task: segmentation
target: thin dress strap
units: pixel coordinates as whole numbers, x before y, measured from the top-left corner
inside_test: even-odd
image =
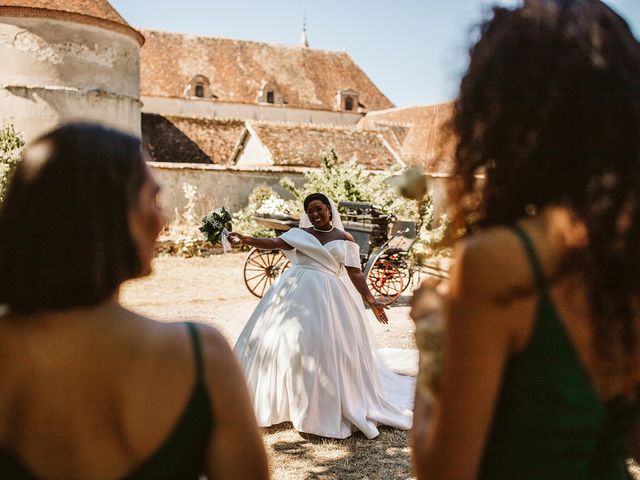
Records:
[[[530,262],[534,277],[535,286],[543,293],[546,293],[545,280],[544,272],[542,268],[534,247],[530,238],[521,226],[515,224],[512,226],[513,230],[520,239],[524,247]]]
[[[191,339],[194,356],[196,367],[196,380],[199,384],[203,381],[204,371],[201,346],[198,332],[197,327],[194,323],[190,322],[186,322],[187,328]]]

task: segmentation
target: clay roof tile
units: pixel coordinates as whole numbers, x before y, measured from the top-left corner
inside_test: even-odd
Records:
[[[107,0],[2,0],[0,7],[0,16],[18,16],[56,18],[99,26],[109,29],[116,30],[134,37],[140,44],[144,43],[144,37],[136,30],[131,27],[125,20],[110,4]]]
[[[453,166],[453,158],[455,146],[455,139],[449,128],[449,121],[453,113],[453,102],[439,104],[391,109],[369,113],[358,123],[363,126],[386,128],[393,131],[397,138],[396,142],[390,142],[406,164],[410,166],[420,166],[429,172],[438,173],[451,173]],[[409,130],[399,130],[403,125]],[[396,149],[397,144],[401,144],[400,148]]]
[[[270,82],[278,89],[288,107],[334,111],[338,109],[336,96],[340,90],[352,89],[358,93],[360,103],[370,110],[392,108],[393,104],[354,62],[346,52],[341,52],[252,41],[143,30],[146,42],[141,51],[141,94],[147,96],[182,98],[187,84],[197,75],[204,75],[209,81],[211,91],[219,102],[255,104],[257,95],[264,82]]]

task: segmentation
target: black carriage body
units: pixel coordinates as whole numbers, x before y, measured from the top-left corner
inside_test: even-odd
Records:
[[[258,223],[270,229],[274,230],[276,236],[279,236],[290,229],[298,226],[299,220],[294,217],[276,214],[264,215],[266,214],[259,215],[255,214],[253,218]]]
[[[383,213],[380,209],[369,203],[359,202],[345,202],[339,202],[339,208],[347,211],[341,215],[346,232],[350,233],[360,248],[360,253],[363,270],[373,250],[385,244],[388,240],[388,236],[389,224],[395,220],[394,216]]]

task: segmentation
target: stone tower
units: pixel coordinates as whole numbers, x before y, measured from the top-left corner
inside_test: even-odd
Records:
[[[124,20],[106,0],[1,0],[0,6],[0,126],[10,121],[29,140],[62,122],[81,119],[100,122],[140,136],[140,48],[145,38]]]

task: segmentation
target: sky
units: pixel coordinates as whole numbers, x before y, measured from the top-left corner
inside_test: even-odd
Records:
[[[233,0],[110,0],[111,5],[134,27],[267,42],[291,45],[298,45],[305,16],[307,35],[311,48],[346,51],[378,87],[396,106],[403,107],[444,102],[454,98],[467,62],[467,52],[473,37],[473,30],[492,4],[511,6],[518,5],[516,0]],[[632,28],[636,37],[640,39],[640,0],[606,0],[605,2],[625,18]]]

